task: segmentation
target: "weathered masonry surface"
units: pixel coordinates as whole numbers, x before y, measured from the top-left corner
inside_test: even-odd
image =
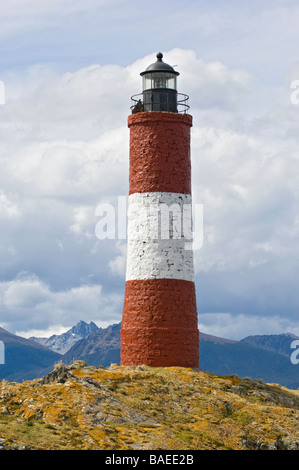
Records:
[[[121,364],[126,365],[176,366],[199,367],[199,340],[194,275],[191,227],[191,183],[190,130],[193,118],[189,115],[164,112],[140,112],[128,117],[128,125],[130,129],[130,155],[127,264],[125,294],[121,333]]]
[[[128,221],[127,266],[126,280],[160,278],[180,279],[194,281],[193,253],[192,246],[191,196],[178,193],[136,193],[129,196]]]
[[[191,194],[191,170],[190,147],[190,128],[192,125],[192,119],[191,115],[168,113],[153,112],[149,113],[139,113],[128,117],[128,125],[130,129],[130,153],[129,194],[140,192],[173,192],[187,194]]]
[[[123,363],[127,365],[145,364],[155,366],[175,366],[198,367],[199,357],[199,343],[197,327],[197,317],[195,287],[193,282],[171,279],[151,279],[147,280],[126,281],[125,296],[126,301],[124,306],[121,336],[122,342],[122,355]]]

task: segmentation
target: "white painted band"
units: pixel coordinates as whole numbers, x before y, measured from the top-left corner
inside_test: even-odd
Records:
[[[153,192],[149,193],[135,193],[129,196],[128,215],[127,271],[125,280],[154,279],[177,279],[194,281],[194,272],[192,242],[192,200],[190,195],[178,193]]]

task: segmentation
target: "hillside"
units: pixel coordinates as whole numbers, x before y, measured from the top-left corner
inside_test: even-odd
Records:
[[[10,333],[2,328],[0,328],[0,340],[5,344],[5,364],[0,364],[0,380],[4,378],[11,381],[15,381],[30,380],[41,376],[43,370],[48,367],[53,367],[54,363],[60,360],[61,355],[44,346],[33,341]]]
[[[112,365],[108,368],[95,368],[78,361],[70,366],[60,364],[45,378],[20,384],[2,381],[0,391],[0,449],[30,449],[34,450],[77,449],[135,450],[140,449],[160,450],[181,449],[234,450],[251,449],[299,449],[299,393],[276,385],[267,385],[260,381],[253,381],[247,378],[240,379],[235,376],[220,377],[198,370],[179,368],[124,367]]]

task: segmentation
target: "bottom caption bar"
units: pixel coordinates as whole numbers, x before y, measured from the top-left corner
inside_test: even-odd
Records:
[[[178,451],[173,452],[161,451],[135,451],[132,453],[118,453],[110,452],[102,456],[102,463],[108,466],[113,465],[124,465],[133,468],[141,468],[147,465],[159,466],[166,465],[186,465],[191,466],[195,464],[196,456],[192,451],[186,451],[182,452]]]

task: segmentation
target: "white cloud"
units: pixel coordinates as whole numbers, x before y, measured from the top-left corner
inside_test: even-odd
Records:
[[[253,78],[247,71],[239,69],[230,69],[224,64],[219,61],[207,62],[197,58],[196,53],[192,50],[185,50],[175,49],[167,53],[167,61],[172,64],[177,63],[179,64],[176,69],[182,73],[178,78],[178,91],[190,95],[190,102],[193,107],[202,109],[205,108],[215,108],[224,110],[233,109],[240,106],[241,102],[252,88],[252,82]]]
[[[94,237],[94,212],[91,207],[87,206],[79,206],[74,209],[73,216],[73,222],[69,229],[70,232],[78,236],[84,236],[88,238]]]
[[[211,269],[230,270],[246,269],[253,265],[282,258],[292,260],[297,252],[296,239],[298,235],[298,216],[299,194],[297,182],[299,160],[296,156],[296,144],[290,140],[288,155],[285,151],[285,141],[256,137],[231,130],[207,128],[202,127],[195,130],[193,134],[193,185],[194,201],[204,204],[204,244],[202,250],[196,254],[198,271]]]
[[[72,201],[89,198],[93,201],[110,192],[111,184],[118,182],[119,187],[124,187],[128,184],[123,178],[123,173],[127,170],[128,164],[125,157],[128,149],[126,128],[120,128],[103,134],[98,138],[87,142],[81,141],[59,141],[36,143],[21,147],[11,155],[11,159],[3,163],[7,183],[21,191],[28,197],[52,197],[58,199],[68,198]]]
[[[53,328],[53,324],[57,330],[63,328],[69,328],[82,319],[88,321],[93,321],[100,325],[105,325],[111,321],[120,321],[121,317],[119,312],[122,300],[118,294],[114,294],[105,293],[101,285],[83,284],[77,287],[73,287],[67,290],[62,290],[54,291],[44,282],[35,275],[27,273],[22,273],[15,280],[0,283],[0,300],[1,324],[4,328],[8,325],[14,325],[14,331],[19,330],[44,330]]]
[[[294,334],[298,335],[299,333],[298,323],[296,319],[292,320],[278,316],[266,317],[259,315],[246,315],[241,313],[236,315],[233,315],[229,313],[215,313],[211,314],[207,313],[201,313],[200,318],[199,328],[201,332],[210,334],[217,336],[235,340],[240,340],[247,336],[259,334],[260,335],[288,333],[291,332]],[[245,324],[247,328],[243,328]]]
[[[40,304],[44,302],[48,297],[48,288],[42,283],[34,276],[24,279],[18,279],[13,282],[5,283],[1,286],[2,288],[2,299],[1,304],[10,311],[19,309],[36,308]]]
[[[6,194],[0,190],[0,219],[1,217],[5,218],[7,217],[9,218],[16,217],[20,214],[19,213],[18,205],[8,198],[7,194]]]
[[[109,261],[108,265],[111,272],[111,273],[121,277],[123,279],[125,278],[126,268],[126,261],[127,247],[126,243],[118,241],[116,245],[116,249],[120,254],[117,255]]]
[[[85,12],[95,7],[103,8],[110,3],[106,0],[87,0],[83,3],[79,0],[73,0],[71,3],[67,0],[44,0],[41,2],[38,0],[10,0],[10,2],[2,2],[0,13],[0,17],[2,25],[1,32],[1,36],[11,35],[26,30],[30,30],[30,28],[41,29],[47,27],[56,25],[67,16],[81,15]]]

